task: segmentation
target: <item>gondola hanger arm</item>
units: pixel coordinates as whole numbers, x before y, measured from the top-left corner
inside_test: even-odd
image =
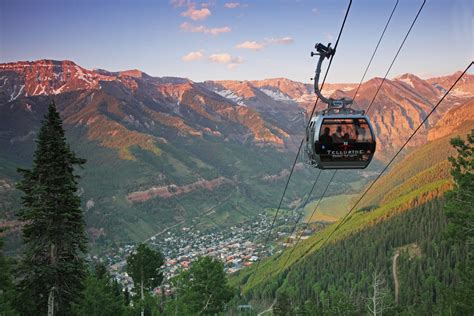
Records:
[[[335,49],[331,47],[331,42],[326,46],[318,42],[315,46],[317,53],[311,51],[311,57],[315,56],[319,56],[319,58],[315,72],[314,85],[314,89],[315,93],[324,103],[328,104],[328,109],[337,108],[343,109],[348,107],[352,104],[353,100],[344,98],[339,99],[327,98],[322,94],[319,88],[319,82],[322,64],[325,58],[330,59],[335,53]]]

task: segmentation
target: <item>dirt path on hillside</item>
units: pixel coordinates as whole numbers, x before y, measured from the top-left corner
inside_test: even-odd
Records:
[[[399,256],[399,251],[396,251],[396,252],[393,257],[392,264],[392,272],[394,281],[395,289],[395,301],[398,305],[399,289],[399,282],[397,274],[397,260]]]
[[[257,316],[261,316],[266,313],[269,312],[271,312],[273,308],[273,307],[276,303],[277,299],[275,297],[275,299],[269,308],[257,314]]]

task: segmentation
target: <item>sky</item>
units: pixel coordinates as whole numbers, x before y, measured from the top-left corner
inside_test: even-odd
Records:
[[[71,60],[87,69],[99,68],[113,71],[139,69],[153,76],[172,76],[189,78],[195,81],[214,80],[251,80],[281,77],[308,83],[313,75],[317,58],[309,56],[316,42],[335,42],[349,1],[335,0],[223,0],[81,0],[0,0],[0,63],[42,59]],[[424,78],[449,74],[465,68],[474,56],[473,17],[473,0],[427,0],[424,7],[388,77],[392,78],[408,72]],[[359,82],[396,0],[354,0],[328,77],[328,82]],[[395,13],[366,78],[383,77],[421,4],[422,0],[399,0]]]

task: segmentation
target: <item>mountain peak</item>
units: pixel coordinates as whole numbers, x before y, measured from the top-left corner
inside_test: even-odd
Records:
[[[21,96],[28,96],[58,94],[68,91],[90,89],[99,89],[99,80],[108,80],[105,76],[99,74],[81,67],[72,61],[68,60],[58,60],[42,59],[34,61],[23,61],[0,64],[0,71],[5,71],[9,72],[5,78],[4,85],[11,90],[10,95],[10,102]],[[6,81],[9,85],[5,85]]]
[[[22,61],[12,62],[0,64],[0,69],[4,70],[8,69],[17,70],[23,68],[30,67],[34,68],[35,67],[68,67],[75,66],[80,67],[72,61],[68,60],[62,60],[42,59],[39,60],[31,61]]]
[[[147,74],[137,69],[132,69],[130,70],[120,71],[119,74],[121,76],[127,76],[136,78],[149,77]]]
[[[395,77],[394,80],[409,79],[415,79],[419,80],[421,79],[417,76],[411,73],[406,73]]]

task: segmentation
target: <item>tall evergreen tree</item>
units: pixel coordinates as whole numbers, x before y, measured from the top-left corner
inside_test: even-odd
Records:
[[[460,281],[453,291],[453,304],[452,309],[456,313],[468,315],[474,314],[474,251],[473,247],[474,243],[474,139],[474,130],[467,135],[467,143],[458,137],[451,140],[451,143],[458,153],[457,157],[450,157],[449,159],[452,165],[451,173],[455,183],[454,189],[447,193],[447,201],[445,209],[448,221],[447,235],[450,241],[467,252],[466,261],[459,265]]]
[[[84,164],[85,160],[77,157],[71,150],[66,141],[60,116],[53,101],[49,106],[48,110],[37,138],[37,147],[34,154],[33,165],[30,170],[18,169],[24,177],[17,187],[25,193],[22,199],[23,208],[19,213],[19,217],[24,223],[22,230],[25,249],[19,268],[21,282],[19,286],[20,295],[19,300],[23,309],[22,313],[32,315],[70,315],[73,303],[80,297],[86,272],[83,255],[86,250],[87,241],[83,213],[80,208],[80,197],[76,194],[78,183],[78,176],[74,174],[74,167]]]
[[[132,278],[134,283],[135,289],[140,291],[140,297],[142,306],[141,313],[142,316],[144,315],[145,307],[145,290],[150,290],[160,285],[163,279],[163,275],[161,271],[161,267],[164,263],[164,258],[161,252],[155,251],[144,244],[140,244],[135,252],[127,258],[127,272]]]
[[[178,314],[197,315],[215,315],[224,311],[225,306],[230,300],[234,293],[233,289],[229,286],[223,263],[217,259],[206,256],[201,257],[192,264],[190,269],[181,273],[174,282],[177,289],[177,307],[183,310]]]
[[[286,292],[282,292],[277,294],[277,298],[275,303],[272,309],[274,315],[289,316],[292,314],[292,303],[289,297]]]
[[[474,130],[467,135],[467,143],[458,137],[452,139],[451,143],[458,153],[457,157],[449,157],[452,167],[451,173],[455,183],[454,189],[447,193],[447,203],[445,209],[449,221],[448,226],[448,234],[451,239],[462,244],[470,245],[474,244],[474,177]]]
[[[74,314],[88,316],[118,316],[126,314],[126,308],[124,304],[124,297],[118,284],[110,275],[103,264],[97,264],[94,271],[89,272],[85,282],[85,288],[83,296],[79,304],[74,307]]]
[[[11,263],[9,259],[4,255],[2,250],[3,246],[3,240],[0,236],[0,315],[16,315],[12,302],[15,295],[13,284],[11,278]],[[2,231],[0,228],[0,234]]]

